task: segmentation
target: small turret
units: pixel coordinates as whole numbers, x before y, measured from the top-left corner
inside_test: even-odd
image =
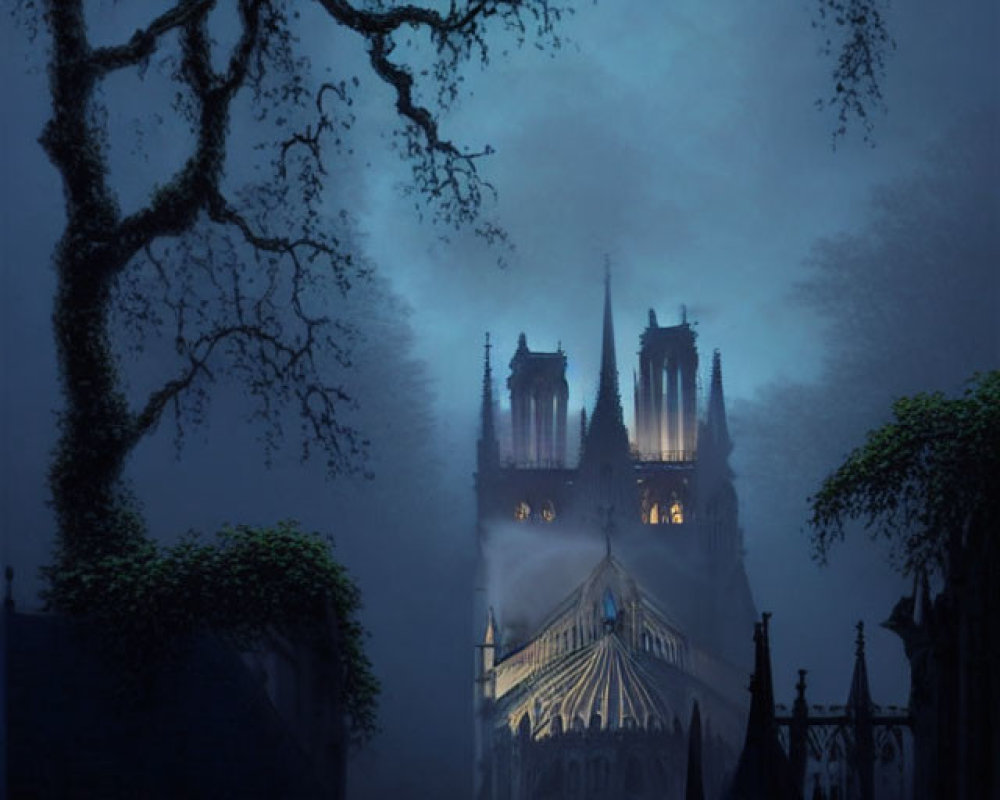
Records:
[[[484,357],[484,364],[481,406],[481,433],[478,445],[478,469],[481,474],[491,472],[499,467],[499,448],[496,433],[494,416],[491,362],[491,347],[489,333],[485,334]]]
[[[686,785],[685,800],[704,800],[702,756],[702,736],[699,703],[694,701],[689,729],[689,746]]]
[[[495,678],[492,673],[496,662],[496,650],[498,645],[495,620],[493,608],[489,607],[487,614],[487,623],[482,643],[478,647],[480,654],[477,678],[480,685],[483,699],[493,699],[495,695]]]
[[[763,613],[761,622],[755,624],[755,668],[750,687],[751,702],[745,742],[727,800],[757,800],[762,797],[771,800],[800,800],[802,796],[796,785],[789,761],[779,740],[775,712],[769,645],[768,625],[770,613]]]
[[[808,759],[808,706],[805,695],[807,670],[803,669],[798,669],[799,679],[796,685],[796,696],[793,706],[791,723],[789,727],[789,760],[796,785],[804,795],[806,771]]]
[[[851,781],[854,787],[852,795],[860,800],[874,800],[874,744],[873,705],[870,694],[865,655],[864,624],[860,620],[857,624],[856,654],[850,692],[846,707],[847,715],[854,728],[853,746],[849,754],[849,761],[851,768]]]
[[[732,448],[732,442],[729,435],[723,388],[720,351],[716,349],[713,353],[710,387],[710,392],[703,440],[699,444],[699,454],[702,458],[709,454],[704,451],[709,450],[711,456],[723,461],[727,460]]]

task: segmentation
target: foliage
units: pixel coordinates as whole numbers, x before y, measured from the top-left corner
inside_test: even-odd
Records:
[[[119,552],[63,566],[48,595],[48,602],[61,610],[91,619],[113,644],[115,653],[133,670],[176,649],[191,634],[202,630],[222,635],[244,651],[259,647],[276,633],[293,636],[341,662],[345,711],[353,736],[362,741],[374,733],[378,684],[364,651],[364,631],[357,619],[361,594],[342,566],[332,558],[330,543],[321,536],[300,531],[294,521],[284,521],[271,528],[241,526],[224,528],[211,543],[190,534],[175,546],[162,548],[138,536]],[[330,624],[338,626],[332,638]]]
[[[819,17],[815,25],[825,31],[824,52],[828,56],[837,51],[835,66],[832,75],[834,86],[833,96],[818,103],[820,107],[832,107],[837,111],[838,125],[833,133],[834,141],[845,135],[851,118],[855,118],[862,126],[865,140],[871,142],[874,126],[871,114],[873,109],[885,110],[881,86],[885,77],[885,63],[887,54],[895,48],[895,42],[889,34],[883,14],[889,3],[885,0],[818,0]]]
[[[833,543],[843,538],[845,520],[862,518],[874,537],[881,535],[894,544],[894,555],[904,574],[936,569],[945,572],[961,551],[980,559],[996,547],[995,537],[1000,506],[1000,370],[976,376],[960,398],[948,398],[941,393],[923,394],[898,399],[892,407],[895,421],[869,433],[865,444],[851,453],[811,500],[813,541],[816,557],[825,562]]]

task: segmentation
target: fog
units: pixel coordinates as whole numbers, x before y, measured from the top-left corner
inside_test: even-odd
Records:
[[[907,586],[885,562],[885,549],[854,535],[823,569],[810,560],[804,500],[899,394],[927,389],[955,391],[972,372],[1000,364],[998,7],[987,0],[897,4],[887,18],[897,45],[884,86],[887,112],[876,114],[874,148],[853,131],[831,148],[835,119],[813,107],[831,89],[809,3],[644,2],[583,4],[564,25],[569,44],[552,54],[497,46],[487,71],[467,70],[466,94],[444,120],[449,138],[497,150],[481,167],[499,192],[486,211],[509,230],[514,251],[492,248],[470,233],[421,224],[400,185],[409,169],[391,149],[392,98],[366,68],[358,45],[305,19],[303,41],[317,72],[359,77],[350,147],[336,156],[329,211],[349,210],[343,226],[376,274],[326,301],[358,330],[349,368],[331,364],[359,405],[348,418],[371,441],[366,469],[374,475],[327,479],[320,460],[301,462],[294,436],[265,469],[258,431],[246,423],[247,398],[237,383],[217,382],[204,424],[190,429],[178,454],[169,420],[135,451],[128,473],[154,536],[168,542],[190,528],[211,532],[224,522],[266,524],[289,517],[336,538],[337,552],[362,588],[372,661],[383,682],[379,736],[351,762],[352,797],[466,797],[472,782],[472,646],[486,621],[471,617],[476,550],[473,478],[484,330],[493,334],[495,382],[502,387],[520,330],[534,349],[567,351],[571,418],[595,400],[604,255],[612,262],[618,358],[626,417],[631,415],[630,373],[649,306],[669,325],[683,303],[697,327],[704,385],[711,349],[721,348],[750,581],[759,609],[771,611],[776,695],[790,703],[796,667],[810,669],[810,702],[843,703],[849,686],[854,621],[866,619],[874,700],[904,704],[909,686],[901,645],[876,625]],[[2,142],[0,434],[3,559],[16,569],[15,595],[19,608],[38,608],[37,568],[48,559],[54,533],[45,480],[60,405],[50,324],[55,279],[49,260],[63,221],[61,189],[36,140],[48,113],[42,46],[5,15],[0,50],[5,81]],[[115,174],[128,207],[184,154],[185,138],[170,118],[168,88],[152,68],[148,82],[109,85]],[[94,4],[108,39],[135,29],[140,9],[107,2]],[[136,391],[159,375],[156,357],[123,349],[123,364]],[[570,571],[588,571],[590,551],[566,557],[555,547],[550,557]],[[234,122],[240,156],[253,138],[239,113]],[[526,556],[512,547],[508,567],[518,570]],[[236,158],[229,168],[234,180],[248,166]]]

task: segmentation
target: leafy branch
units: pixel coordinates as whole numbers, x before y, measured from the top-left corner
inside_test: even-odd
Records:
[[[376,703],[379,687],[364,650],[365,633],[357,618],[361,594],[342,566],[333,559],[328,539],[300,531],[296,522],[284,521],[273,527],[226,526],[212,542],[191,535],[172,547],[161,548],[144,539],[112,555],[64,567],[46,598],[50,605],[93,621],[105,634],[111,648],[127,667],[139,673],[152,660],[161,660],[198,631],[218,633],[244,651],[264,646],[278,636],[294,635],[297,641],[309,643],[329,661],[329,675],[340,684],[344,709],[353,737],[362,742],[376,731]]]

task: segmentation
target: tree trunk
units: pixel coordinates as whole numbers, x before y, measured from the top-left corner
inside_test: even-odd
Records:
[[[108,248],[94,243],[100,235],[94,229],[79,231],[81,225],[71,222],[56,254],[59,285],[53,314],[58,360],[65,406],[60,418],[60,437],[49,477],[60,533],[59,563],[64,564],[121,552],[138,527],[119,481],[132,440],[132,422],[112,352],[108,325],[111,286]]]

